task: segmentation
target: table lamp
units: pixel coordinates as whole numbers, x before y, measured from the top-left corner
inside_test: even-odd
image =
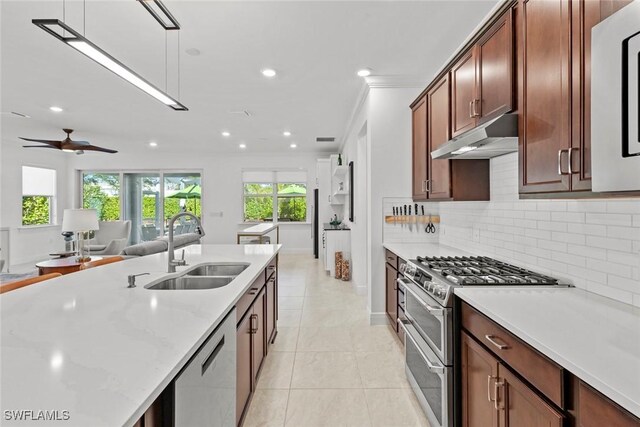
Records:
[[[80,262],[90,261],[90,257],[88,253],[85,253],[85,242],[88,233],[99,229],[97,210],[93,209],[65,209],[63,214],[62,229],[63,233],[68,231],[77,233],[78,237],[78,256],[77,260]]]

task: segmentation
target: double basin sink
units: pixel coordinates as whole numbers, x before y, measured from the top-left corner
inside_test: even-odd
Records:
[[[210,263],[200,265],[186,271],[179,276],[175,277],[164,278],[157,282],[152,282],[144,288],[155,290],[198,290],[219,288],[228,285],[250,265],[247,263]]]

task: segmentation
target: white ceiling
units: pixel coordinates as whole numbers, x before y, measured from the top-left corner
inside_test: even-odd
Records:
[[[336,151],[364,81],[355,74],[356,70],[369,66],[377,76],[416,76],[427,82],[496,3],[496,1],[359,1],[353,2],[323,1],[164,1],[183,27],[180,33],[180,99],[191,111],[175,112],[30,23],[33,18],[62,18],[63,0],[39,1],[1,1],[1,78],[2,144],[19,143],[17,136],[51,139],[63,139],[62,127],[76,128],[75,138],[132,153],[148,150],[148,141],[158,141],[158,151],[237,152],[240,141],[248,144],[247,152],[290,152],[289,144],[296,141],[299,151],[322,152]],[[136,0],[86,1],[86,37],[160,88],[165,88],[165,32]],[[177,95],[177,32],[169,32],[169,93]],[[83,32],[83,1],[66,0],[66,24]],[[259,73],[265,67],[277,69],[278,77],[269,80]],[[336,144],[316,144],[316,136],[335,136]],[[15,111],[30,115],[32,119],[19,119],[3,113]],[[201,56],[186,55],[185,49],[199,48]],[[52,104],[66,109],[57,115],[48,110]],[[251,117],[229,113],[242,110],[250,111]],[[285,129],[294,133],[289,139],[282,136]],[[225,129],[232,134],[227,138],[220,136]]]

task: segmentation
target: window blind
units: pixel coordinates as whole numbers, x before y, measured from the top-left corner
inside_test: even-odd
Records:
[[[22,192],[23,196],[55,196],[56,178],[56,171],[52,169],[38,168],[39,167],[22,166]]]

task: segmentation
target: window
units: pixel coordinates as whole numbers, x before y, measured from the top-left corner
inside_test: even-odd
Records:
[[[83,208],[88,209],[96,209],[100,221],[112,221],[119,220],[121,215],[120,186],[120,173],[83,173]]]
[[[243,209],[245,222],[265,221],[270,222],[274,221],[274,211],[277,215],[277,222],[304,222],[307,218],[307,205],[306,172],[296,171],[244,171],[243,176]]]
[[[54,201],[56,184],[56,170],[35,167],[23,166],[22,169],[22,225],[27,226],[53,224]]]

